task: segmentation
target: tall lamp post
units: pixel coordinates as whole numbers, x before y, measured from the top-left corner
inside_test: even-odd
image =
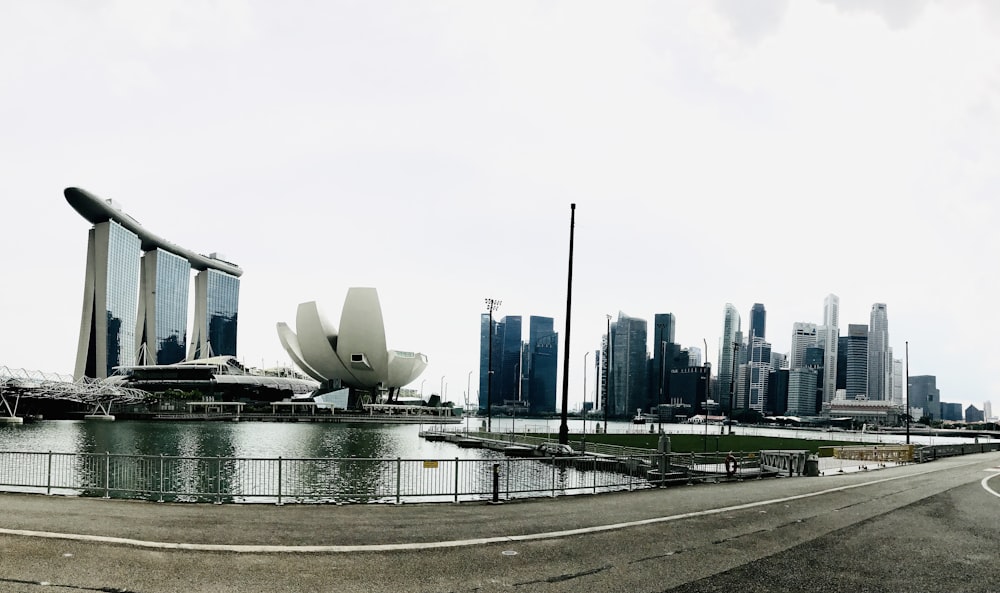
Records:
[[[571,203],[571,216],[569,250],[568,267],[568,278],[565,333],[564,344],[564,361],[562,395],[562,403],[561,420],[559,434],[559,444],[568,445],[568,405],[570,346],[571,314],[574,236],[575,222],[575,203]]]
[[[488,346],[488,366],[487,399],[486,406],[488,419],[487,426],[487,432],[491,432],[491,423],[492,383],[494,372],[492,364],[493,328],[493,312],[498,309],[501,304],[500,299],[486,298],[485,302],[489,315]]]

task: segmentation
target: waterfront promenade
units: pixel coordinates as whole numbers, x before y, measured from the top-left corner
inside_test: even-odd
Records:
[[[0,591],[130,591],[135,593],[257,591],[780,591],[792,590],[868,591],[995,591],[1000,506],[1000,453],[987,453],[864,472],[701,485],[625,493],[585,495],[491,505],[487,503],[349,506],[169,504],[11,494],[0,495]]]

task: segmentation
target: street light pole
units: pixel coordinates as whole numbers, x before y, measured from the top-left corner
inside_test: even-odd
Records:
[[[559,435],[559,444],[568,445],[568,405],[570,348],[571,312],[573,264],[573,255],[575,220],[575,203],[571,203],[571,216],[569,250],[568,267],[568,278],[564,351],[564,359],[561,420]]]
[[[486,404],[488,421],[487,426],[487,432],[491,432],[491,423],[492,383],[494,372],[492,362],[493,330],[493,312],[498,309],[501,303],[500,299],[486,298],[485,302],[489,315],[488,344],[488,371],[487,394],[487,400]]]

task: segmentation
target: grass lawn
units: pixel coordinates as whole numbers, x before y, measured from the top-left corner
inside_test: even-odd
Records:
[[[749,452],[780,449],[793,450],[806,450],[816,453],[821,446],[855,445],[860,443],[854,441],[832,440],[812,440],[792,438],[740,435],[737,427],[737,434],[721,436],[709,433],[707,440],[707,452],[722,451],[740,451]],[[657,449],[658,434],[600,434],[588,433],[586,436],[587,442],[651,449]],[[686,434],[670,434],[671,451],[675,453],[702,452],[706,450],[705,446],[706,442],[704,435]],[[570,440],[579,440],[581,434],[569,434]]]

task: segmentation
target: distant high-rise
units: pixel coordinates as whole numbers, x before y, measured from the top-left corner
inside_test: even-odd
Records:
[[[703,355],[701,347],[691,346],[686,349],[688,350],[689,366],[694,367],[698,367],[702,366],[703,359],[702,357]]]
[[[817,370],[813,368],[801,367],[790,370],[788,381],[788,393],[787,414],[794,416],[810,416],[816,413],[815,404],[818,376]]]
[[[887,309],[885,303],[875,303],[871,310],[868,340],[868,400],[888,400],[891,395],[891,374],[892,370],[891,355],[889,344]]]
[[[215,254],[206,257],[170,243],[149,232],[116,204],[77,188],[67,188],[64,192],[67,202],[94,226],[89,233],[83,308],[75,372],[76,377],[104,378],[112,374],[116,367],[140,364],[168,364],[182,360],[186,345],[188,299],[191,268],[197,270],[192,358],[214,355],[236,355],[239,280],[242,270]]]
[[[978,422],[983,422],[985,418],[984,416],[984,412],[980,410],[973,405],[969,405],[965,410],[965,422],[969,423]]]
[[[793,325],[793,334],[791,342],[791,349],[789,355],[789,368],[792,369],[803,367],[806,348],[817,344],[817,327],[814,323],[800,322],[795,322]]]
[[[771,364],[771,344],[767,342],[761,337],[752,337],[749,349],[749,359],[747,365],[747,400],[746,407],[763,413],[765,409],[769,375],[772,369]]]
[[[838,367],[839,325],[839,297],[833,294],[829,294],[824,301],[824,317],[822,334],[825,360],[824,365],[824,372],[822,388],[824,403],[834,400],[838,382],[837,371]]]
[[[916,375],[910,376],[909,393],[909,405],[911,409],[920,409],[922,415],[934,420],[942,420],[942,415],[940,391],[936,386],[936,377],[932,375]],[[917,421],[920,418],[912,418]]]
[[[650,404],[647,387],[647,323],[644,319],[632,318],[620,311],[617,323],[612,323],[612,348],[611,399],[608,412],[610,416],[627,417],[635,414],[636,409],[647,410]]]
[[[554,330],[553,319],[548,317],[529,316],[529,338],[528,349],[530,362],[527,374],[528,380],[528,400],[529,408],[532,413],[551,413],[556,411],[558,356],[558,335]]]
[[[752,307],[750,314],[750,330],[747,339],[748,344],[752,343],[755,337],[765,339],[766,319],[766,311],[764,305],[760,303],[755,303]]]
[[[991,401],[985,401],[983,404],[983,411],[986,421],[991,421],[994,417],[992,411],[992,405]]]
[[[738,357],[739,352],[735,349],[740,345],[737,339],[740,329],[740,317],[735,307],[728,302],[725,306],[724,319],[724,324],[719,352],[719,362],[717,374],[718,380],[718,393],[715,399],[720,403],[723,413],[727,414],[735,402],[731,402],[730,391],[734,370],[734,356]]]
[[[490,342],[490,335],[496,336],[496,321],[493,322],[492,331],[490,325],[490,314],[484,312],[481,316],[480,333],[480,359],[479,390],[478,394],[479,410],[483,411],[487,410],[487,394],[493,395],[493,404],[498,402],[489,384]],[[492,359],[494,375],[498,367],[499,353],[494,337],[494,350]]]
[[[895,405],[904,406],[904,397],[903,384],[905,380],[904,375],[904,363],[902,359],[892,358],[892,371],[891,376],[892,380],[891,387],[891,402]]]
[[[845,383],[846,395],[848,399],[857,399],[867,397],[868,379],[868,326],[861,324],[849,324],[846,339],[846,349],[845,358],[846,362]]]
[[[492,405],[503,404],[507,401],[514,401],[519,399],[521,380],[523,374],[521,358],[522,350],[522,320],[520,316],[505,316],[497,325],[497,341],[494,346],[493,356],[496,361],[499,352],[500,361],[495,370],[493,381]]]

